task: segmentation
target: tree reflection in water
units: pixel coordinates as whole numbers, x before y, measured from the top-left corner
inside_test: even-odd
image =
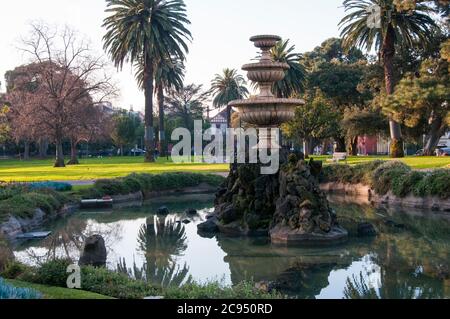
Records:
[[[193,281],[191,277],[188,277],[189,269],[186,263],[182,268],[176,262],[177,257],[182,256],[187,247],[187,239],[184,225],[176,221],[172,218],[161,219],[155,216],[148,218],[146,224],[142,225],[138,234],[138,249],[144,254],[145,258],[144,264],[141,269],[134,263],[132,268],[127,267],[125,259],[121,260],[117,266],[119,272],[125,273],[134,278],[139,280],[143,280],[154,285],[158,285],[162,287],[176,286],[180,286],[184,283]]]
[[[85,239],[93,235],[101,235],[104,239],[109,254],[115,242],[121,240],[122,226],[119,224],[115,224],[98,226],[94,226],[95,222],[80,218],[72,218],[67,221],[63,227],[55,229],[49,237],[39,242],[39,246],[27,247],[24,254],[25,257],[30,263],[39,265],[51,260],[58,258],[68,259],[74,261],[78,261]],[[33,241],[29,244],[35,244]]]

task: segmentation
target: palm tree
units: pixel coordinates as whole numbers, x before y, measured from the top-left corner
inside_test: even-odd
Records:
[[[184,0],[107,0],[107,7],[106,12],[110,14],[104,21],[103,25],[107,31],[104,37],[104,47],[111,57],[117,67],[121,69],[125,62],[135,63],[142,60],[145,103],[145,130],[146,162],[154,162],[153,94],[154,90],[155,62],[166,56],[174,56],[184,62],[188,49],[186,41],[192,38],[191,33],[185,26],[191,22],[187,19]]]
[[[273,87],[273,93],[280,98],[289,98],[304,91],[304,85],[306,77],[306,72],[304,66],[300,62],[301,55],[295,52],[295,46],[289,46],[289,39],[280,42],[271,50],[272,59],[277,62],[287,63],[290,67],[284,79],[275,83]]]
[[[178,92],[183,89],[183,85],[185,72],[184,64],[181,60],[171,57],[165,57],[158,60],[155,66],[155,91],[158,100],[159,120],[159,152],[161,156],[165,156],[167,152],[167,146],[165,136],[165,109],[164,107],[165,99],[164,92],[176,91]],[[144,83],[144,69],[142,63],[136,63],[136,79],[141,89],[144,89],[143,85]]]
[[[231,123],[231,107],[227,105],[232,101],[246,98],[249,94],[244,77],[238,73],[236,69],[231,69],[225,68],[222,74],[216,74],[214,79],[212,80],[211,85],[210,93],[214,95],[213,105],[218,108],[225,106],[227,107],[227,127],[230,127]]]
[[[339,25],[342,29],[343,45],[347,50],[356,47],[365,48],[368,52],[374,47],[378,51],[383,63],[385,80],[386,94],[389,95],[393,94],[395,86],[393,61],[396,54],[396,46],[401,46],[412,47],[420,45],[424,45],[430,41],[431,29],[436,26],[429,14],[434,10],[425,4],[418,4],[414,10],[404,11],[399,11],[394,4],[394,0],[344,0],[344,6],[347,12],[351,12],[342,19]],[[390,126],[392,142],[391,149],[391,157],[404,157],[401,127],[398,123],[391,119]],[[381,13],[379,21],[374,20],[373,8],[381,8]]]

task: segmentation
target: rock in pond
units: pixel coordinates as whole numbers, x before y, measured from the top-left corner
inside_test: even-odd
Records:
[[[184,224],[190,224],[191,222],[191,220],[187,219],[185,219],[181,222]]]
[[[168,207],[164,206],[162,206],[159,208],[158,209],[156,213],[159,215],[166,215],[170,214],[170,209],[169,211]]]
[[[214,218],[209,218],[206,222],[202,223],[197,226],[200,233],[213,234],[217,233],[219,230],[217,223],[218,221],[216,217],[212,217]]]
[[[196,209],[190,208],[191,209],[187,209],[185,212],[185,214],[190,215],[197,215],[198,213]]]
[[[357,232],[359,237],[370,237],[377,236],[377,232],[375,228],[372,224],[368,223],[359,223],[358,226]]]
[[[107,256],[107,252],[105,242],[102,236],[98,235],[94,235],[86,239],[82,253],[79,262],[79,266],[85,266],[104,267],[106,266]]]

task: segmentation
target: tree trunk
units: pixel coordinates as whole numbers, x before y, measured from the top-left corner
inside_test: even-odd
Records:
[[[144,53],[145,58],[144,61],[144,83],[145,105],[145,137],[144,137],[146,152],[145,158],[145,162],[155,162],[154,153],[155,146],[154,143],[154,133],[153,100],[153,91],[154,87],[153,83],[154,77],[154,69],[153,60],[146,49]]]
[[[74,140],[71,139],[71,157],[69,163],[68,161],[68,165],[78,165],[79,163],[78,158],[78,154],[77,147],[78,143]]]
[[[230,128],[231,126],[231,124],[232,110],[231,106],[227,105],[227,111],[226,109],[227,115],[227,128]]]
[[[344,153],[346,152],[346,144],[345,137],[335,137],[336,147],[335,152]]]
[[[55,145],[56,143],[56,158],[54,167],[65,167],[64,156],[63,151],[62,138],[60,137],[59,136],[56,140]]]
[[[385,80],[386,92],[387,95],[393,95],[395,86],[394,79],[394,71],[393,60],[396,52],[395,47],[395,32],[392,26],[389,26],[383,43],[382,54],[383,63]],[[391,147],[391,158],[401,158],[405,156],[403,148],[403,142],[401,128],[400,124],[395,121],[391,117],[390,122],[390,130],[392,142]]]
[[[352,156],[357,156],[358,154],[358,137],[351,137],[350,140],[348,154]]]
[[[39,156],[41,159],[45,159],[47,157],[48,147],[48,143],[47,139],[42,138],[39,142]]]
[[[167,153],[167,146],[165,132],[165,125],[164,120],[165,120],[164,99],[164,89],[161,83],[158,87],[158,94],[159,116],[159,152],[161,157],[165,157]]]
[[[424,151],[424,155],[428,156],[432,156],[435,155],[435,151],[439,142],[441,137],[442,137],[446,130],[446,125],[443,125],[443,121],[442,118],[438,117],[439,118],[434,118],[431,124],[430,131],[427,137],[426,146],[425,144]]]
[[[305,158],[309,158],[313,153],[314,149],[314,143],[312,138],[305,138],[304,141],[304,148],[303,146]]]
[[[25,141],[24,144],[24,158],[23,156],[24,161],[26,161],[30,160],[30,143],[29,141]]]

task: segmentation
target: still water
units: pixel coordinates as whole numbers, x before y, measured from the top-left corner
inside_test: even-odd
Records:
[[[203,238],[197,234],[197,227],[212,210],[213,197],[205,195],[191,196],[161,198],[141,207],[123,208],[110,211],[82,212],[46,226],[54,234],[45,240],[22,243],[16,247],[15,254],[18,259],[29,264],[38,264],[54,257],[67,257],[78,260],[84,238],[93,234],[101,234],[105,239],[108,251],[108,265],[110,269],[126,272],[131,276],[163,286],[178,285],[191,281],[204,282],[213,280],[228,285],[247,280],[275,282],[278,288],[290,296],[300,298],[358,298],[362,297],[383,298],[450,298],[450,220],[444,215],[440,216],[425,212],[403,212],[349,204],[332,198],[343,225],[355,236],[357,222],[368,221],[376,226],[379,234],[376,238],[369,239],[352,236],[347,243],[333,247],[315,248],[286,247],[273,245],[265,238],[233,238],[221,236]],[[157,216],[153,213],[162,205],[167,206],[173,214],[166,216]],[[198,209],[199,215],[192,217],[182,213],[189,208]]]

